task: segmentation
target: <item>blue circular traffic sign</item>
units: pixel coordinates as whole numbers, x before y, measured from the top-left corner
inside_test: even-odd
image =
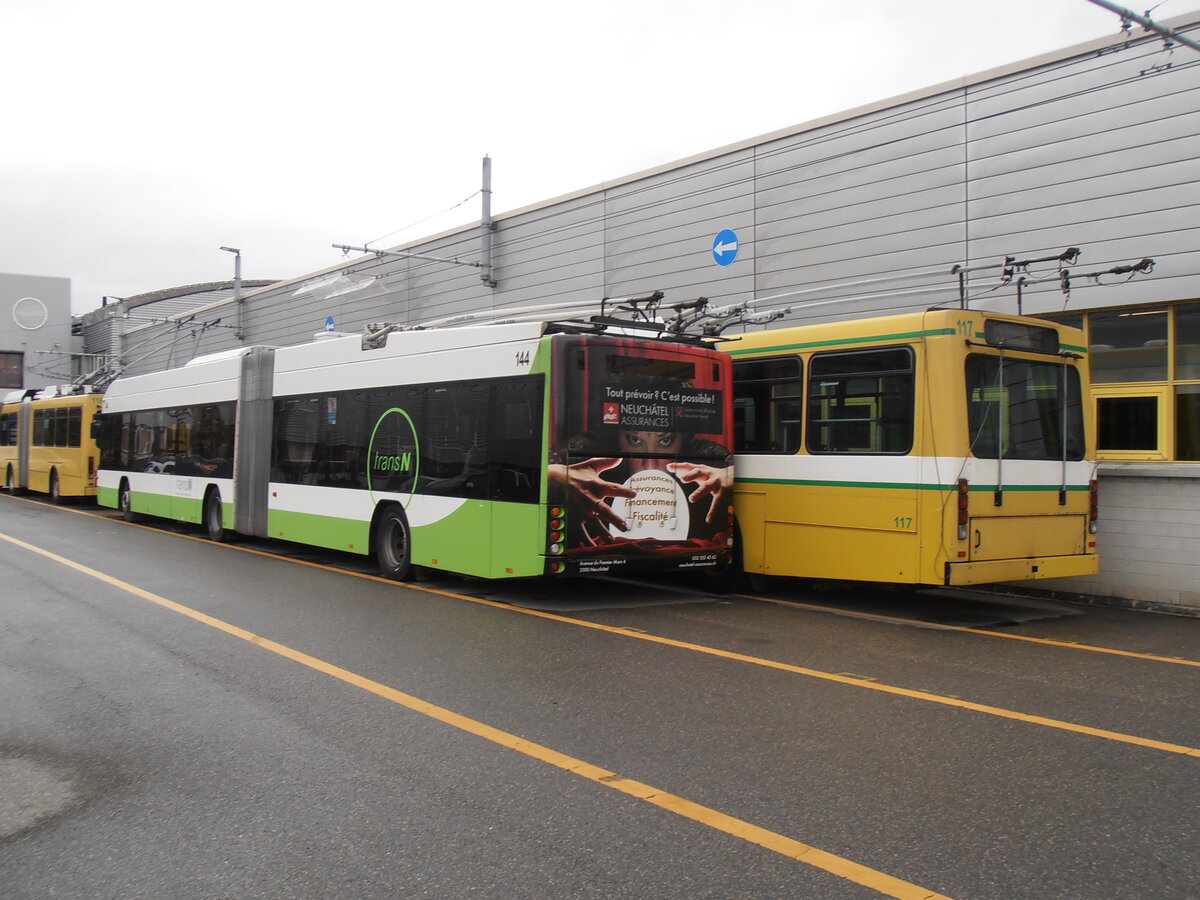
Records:
[[[712,251],[715,262],[722,267],[730,265],[737,258],[739,246],[737,234],[732,229],[723,229],[716,236],[713,242]]]

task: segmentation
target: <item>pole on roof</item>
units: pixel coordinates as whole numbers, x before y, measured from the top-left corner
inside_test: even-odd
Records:
[[[491,186],[492,178],[490,157],[485,155],[482,162],[481,208],[481,252],[482,262],[480,276],[483,283],[489,287],[494,288],[498,285],[493,275],[493,235],[495,228],[491,212]]]
[[[235,254],[234,297],[236,316],[236,337],[239,342],[244,341],[243,320],[243,310],[241,264],[240,249],[221,246],[220,250]]]

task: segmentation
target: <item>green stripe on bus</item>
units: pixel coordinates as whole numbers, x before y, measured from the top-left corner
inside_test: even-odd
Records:
[[[735,477],[735,485],[780,485],[814,487],[831,487],[873,489],[951,491],[957,490],[957,484],[886,482],[871,482],[824,480],[756,478],[747,478]],[[1034,492],[1057,492],[1063,489],[1061,485],[1035,485],[1007,484],[1003,485],[970,483],[969,492],[995,492],[998,488],[1007,491]],[[1072,492],[1089,490],[1089,485],[1067,485],[1066,490]]]
[[[956,329],[945,328],[906,333],[888,334],[804,342],[747,349],[732,349],[725,351],[734,356],[769,353],[781,351],[809,349],[824,347],[870,343],[882,341],[906,340],[960,334]],[[1087,354],[1087,348],[1063,344],[1060,349]],[[985,340],[985,334],[979,331],[975,336],[977,340]]]
[[[412,564],[442,569],[479,577],[503,577],[541,575],[544,569],[543,546],[544,509],[538,505],[467,500],[463,505],[440,521],[411,529]],[[361,554],[370,554],[370,522],[324,515],[273,509],[268,513],[269,537],[315,546]]]

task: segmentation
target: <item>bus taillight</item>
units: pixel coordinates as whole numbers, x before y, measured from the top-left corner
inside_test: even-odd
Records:
[[[562,556],[565,549],[565,508],[556,506],[549,509],[550,517],[548,523],[548,536],[547,549],[551,556]],[[554,574],[564,572],[566,567],[562,561],[554,560],[549,564],[549,571]]]
[[[967,479],[960,478],[957,482],[957,517],[958,531],[957,535],[959,540],[966,540],[968,536],[969,514],[968,504],[969,496],[969,484]]]
[[[1099,510],[1098,487],[1098,480],[1094,479],[1089,482],[1089,533],[1094,534],[1098,532],[1098,516]]]

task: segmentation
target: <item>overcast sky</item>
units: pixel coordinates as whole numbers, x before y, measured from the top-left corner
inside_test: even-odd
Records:
[[[232,278],[234,258],[217,247],[241,247],[244,278],[292,278],[336,264],[341,255],[331,243],[390,246],[477,220],[480,172],[483,155],[493,158],[493,212],[504,212],[737,141],[1105,35],[1119,36],[1119,17],[1085,0],[687,0],[629,0],[406,3],[402,0],[212,0],[189,4],[158,0],[0,0],[0,272],[71,278],[74,311],[95,309],[103,295],[123,297],[167,287]],[[1200,9],[1200,0],[1166,0],[1153,9],[1158,22]]]

